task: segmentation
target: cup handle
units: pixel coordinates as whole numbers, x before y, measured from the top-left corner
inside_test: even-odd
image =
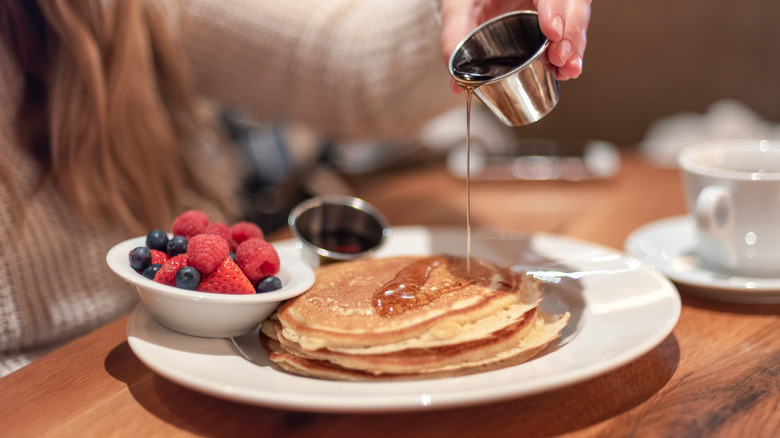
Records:
[[[731,259],[735,257],[737,249],[732,238],[734,230],[734,215],[733,198],[730,190],[724,186],[716,185],[712,185],[704,188],[699,194],[696,201],[695,210],[695,218],[700,229],[710,234],[718,240],[726,249]]]
[[[719,236],[722,232],[733,228],[733,203],[731,193],[726,187],[716,185],[705,187],[698,195],[695,208],[696,220],[701,228]]]

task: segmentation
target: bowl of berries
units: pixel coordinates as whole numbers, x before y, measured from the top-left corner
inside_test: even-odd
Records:
[[[110,249],[106,257],[109,268],[134,288],[145,306],[160,324],[174,331],[198,337],[225,338],[244,334],[254,329],[282,302],[301,294],[310,288],[314,281],[314,272],[294,248],[280,247],[266,241],[260,228],[252,222],[239,222],[229,226],[221,223],[211,223],[205,213],[195,210],[188,210],[175,219],[169,233],[162,230],[154,230],[145,235],[120,242]]]

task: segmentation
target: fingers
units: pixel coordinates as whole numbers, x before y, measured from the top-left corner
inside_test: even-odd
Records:
[[[471,9],[467,6],[468,2],[463,0],[447,0],[442,2],[442,46],[444,62],[448,64],[449,58],[457,45],[477,24],[473,18]]]
[[[560,81],[576,78],[581,74],[586,42],[586,33],[590,18],[591,0],[502,0],[498,1],[482,0],[442,0],[442,53],[445,64],[449,63],[449,58],[459,42],[480,23],[491,17],[510,10],[536,8],[539,14],[539,23],[543,32],[550,42],[547,52],[549,61],[556,69],[556,76]],[[459,87],[453,83],[452,89],[459,92]]]
[[[441,5],[441,14],[442,32],[441,36],[442,54],[445,65],[449,65],[449,59],[452,53],[459,42],[468,33],[468,16],[465,9],[462,6],[462,0],[442,0]],[[462,92],[461,87],[450,77],[450,87],[453,93],[458,94]]]
[[[578,77],[582,71],[582,64],[587,40],[586,33],[590,18],[591,0],[538,0],[537,4],[540,20],[540,27],[550,41],[547,54],[550,61],[557,69],[556,77],[560,80],[566,80]]]
[[[451,91],[455,94],[462,94],[464,91],[462,87],[453,79],[451,77],[450,81],[450,85]]]

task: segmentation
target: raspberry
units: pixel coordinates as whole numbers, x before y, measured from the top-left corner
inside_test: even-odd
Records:
[[[227,243],[231,242],[232,238],[229,228],[226,224],[222,223],[212,223],[204,230],[203,234],[210,234],[217,235],[223,238]]]
[[[251,238],[257,238],[264,239],[264,235],[262,229],[254,223],[250,222],[237,222],[230,227],[231,238],[236,248],[243,242]]]
[[[175,278],[176,274],[181,267],[188,266],[188,259],[186,254],[181,254],[171,258],[164,264],[160,268],[155,275],[154,280],[156,282],[172,286],[176,286]]]
[[[206,214],[197,210],[188,210],[178,216],[172,223],[172,233],[175,235],[181,235],[188,239],[189,239],[196,235],[203,233],[210,223],[210,222]]]
[[[197,270],[201,277],[205,277],[212,273],[221,264],[223,260],[229,256],[229,246],[226,240],[218,235],[206,234],[199,234],[190,239],[187,250],[189,265]]]
[[[265,277],[274,275],[278,273],[280,266],[280,260],[278,254],[275,249],[271,244],[260,238],[250,238],[241,243],[236,250],[236,262],[249,280],[254,284],[261,279]]]

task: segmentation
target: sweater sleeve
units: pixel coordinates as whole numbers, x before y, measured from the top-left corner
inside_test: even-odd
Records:
[[[436,16],[436,0],[298,0],[287,2],[248,0],[188,0],[182,15],[181,34],[199,89],[207,96],[227,105],[240,107],[251,112],[260,120],[296,119],[334,137],[405,139],[413,137],[432,117],[462,102],[462,96],[453,95],[449,87],[449,76],[441,54],[440,25]]]

